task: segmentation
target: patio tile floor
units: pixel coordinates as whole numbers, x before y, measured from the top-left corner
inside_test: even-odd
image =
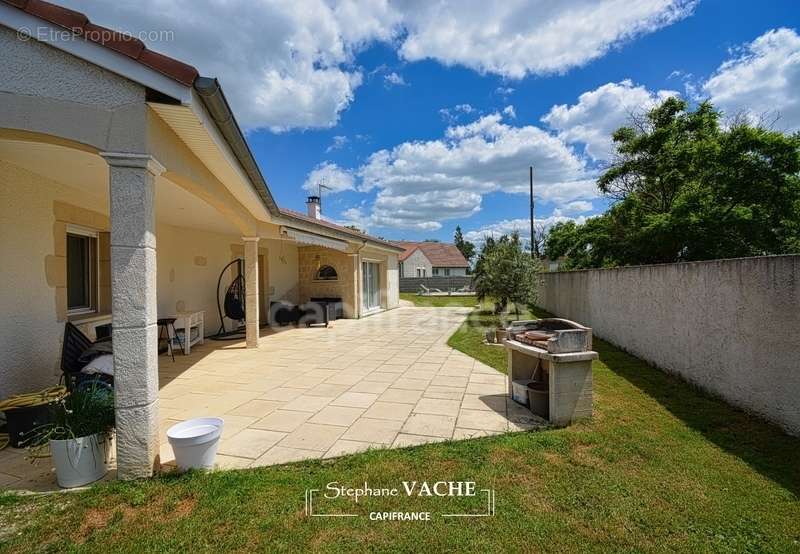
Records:
[[[446,341],[471,311],[466,308],[403,308],[356,320],[338,320],[329,328],[280,328],[265,332],[258,350],[246,350],[243,343],[210,341],[192,348],[190,356],[160,357],[161,462],[167,466],[174,464],[174,455],[165,437],[168,427],[189,417],[218,416],[226,420],[216,465],[226,469],[264,466],[312,458],[330,458],[374,448],[395,448],[448,440],[456,440],[539,427],[545,423],[505,397],[505,375],[447,346]],[[45,490],[57,488],[47,458],[33,466],[23,458],[26,452],[8,448],[0,452],[0,488]]]

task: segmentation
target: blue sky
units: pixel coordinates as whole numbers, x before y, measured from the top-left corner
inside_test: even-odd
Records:
[[[693,101],[709,97],[728,113],[779,114],[776,126],[789,131],[800,128],[800,36],[800,10],[796,1],[584,0],[509,0],[501,4],[465,1],[453,3],[361,1],[243,2],[146,0],[150,9],[140,10],[132,0],[111,4],[96,0],[73,0],[66,3],[101,23],[132,32],[175,27],[174,41],[148,45],[194,64],[203,75],[219,76],[279,205],[303,211],[307,193],[322,177],[334,190],[324,196],[324,215],[336,221],[355,224],[390,239],[450,239],[457,224],[472,238],[527,227],[527,165],[537,165],[537,219],[546,222],[585,218],[607,207],[592,182],[611,154],[605,137],[632,112],[642,111],[669,94],[678,94]]]

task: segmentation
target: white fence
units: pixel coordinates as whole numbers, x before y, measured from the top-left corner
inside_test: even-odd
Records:
[[[780,425],[791,434],[800,436],[800,255],[791,255],[565,272],[544,273],[539,305],[554,314],[591,326],[595,334],[669,372],[674,373],[734,405],[757,414]]]
[[[420,289],[420,283],[431,289],[438,289],[445,292],[449,291],[458,290],[464,287],[472,287],[472,276],[435,276],[437,277],[411,278],[400,278],[400,292],[418,292]]]

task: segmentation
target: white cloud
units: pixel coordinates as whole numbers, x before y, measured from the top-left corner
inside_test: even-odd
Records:
[[[577,200],[579,201],[570,202],[563,206],[562,208],[554,210],[554,213],[560,214],[578,214],[583,213],[590,212],[594,209],[592,202],[583,200]]]
[[[359,207],[352,207],[343,211],[340,218],[336,223],[347,226],[354,226],[366,233],[369,231],[370,219],[368,215]]]
[[[760,116],[781,116],[775,127],[791,131],[800,129],[800,37],[794,30],[781,28],[769,31],[735,51],[735,57],[723,63],[712,77],[702,85],[702,90],[715,106],[732,116],[741,113],[748,114],[757,120]]]
[[[641,86],[634,85],[631,80],[627,79],[617,83],[609,83],[580,95],[577,103],[571,106],[564,104],[554,106],[541,120],[557,132],[559,137],[570,143],[584,143],[586,154],[596,160],[607,160],[613,152],[613,144],[611,136],[614,131],[627,123],[630,115],[643,113],[667,97],[678,95],[678,92],[662,90],[654,93]]]
[[[298,0],[291,2],[279,0],[115,0],[62,0],[58,3],[88,14],[94,22],[129,32],[160,30],[173,31],[173,40],[151,43],[149,47],[196,66],[202,75],[219,77],[238,120],[248,129],[263,128],[280,131],[292,128],[325,128],[335,125],[341,112],[353,101],[355,91],[362,81],[362,74],[353,64],[356,52],[377,40],[389,41],[399,28],[400,14],[385,1],[362,2],[353,0],[344,0],[335,4],[322,0]]]
[[[401,75],[395,72],[392,72],[384,76],[384,84],[387,88],[391,88],[393,86],[405,86],[408,84]]]
[[[293,128],[327,128],[335,125],[364,79],[354,62],[356,54],[378,40],[396,48],[402,58],[411,61],[431,58],[448,65],[455,64],[512,78],[566,71],[602,56],[609,49],[690,15],[695,0],[508,0],[501,2],[454,0],[438,2],[416,0],[390,4],[389,0],[261,0],[256,2],[248,0],[60,0],[66,6],[86,13],[97,23],[130,32],[158,30],[173,31],[173,40],[148,44],[154,49],[195,65],[203,75],[219,77],[240,123],[248,129],[267,128],[277,132]]]
[[[603,55],[610,49],[644,34],[652,32],[690,15],[696,4],[695,0],[564,0],[556,2],[548,0],[506,0],[502,2],[487,2],[483,0],[462,0],[445,2],[409,1],[403,14],[403,24],[407,34],[400,47],[400,55],[410,61],[432,58],[448,65],[458,64],[483,72],[489,72],[512,78],[521,78],[531,74],[559,73],[584,64]]]
[[[513,119],[517,118],[516,117],[516,114],[515,109],[513,105],[510,105],[505,107],[502,111],[503,114],[508,116]]]
[[[325,162],[316,166],[309,174],[302,188],[314,194],[318,193],[320,184],[326,186],[328,191],[332,193],[341,192],[355,189],[355,179],[352,173],[330,162]]]
[[[349,142],[348,137],[343,135],[337,135],[333,137],[333,141],[330,146],[326,147],[326,153],[329,153],[333,151],[339,150],[345,147]]]
[[[469,218],[480,210],[483,195],[491,192],[528,193],[528,165],[535,165],[535,194],[538,201],[552,202],[557,206],[576,208],[575,202],[590,200],[599,196],[592,174],[586,167],[585,162],[558,138],[535,126],[514,126],[506,122],[501,113],[493,113],[467,124],[448,127],[443,138],[437,140],[404,142],[391,149],[374,152],[361,167],[353,171],[359,178],[358,189],[364,192],[378,189],[368,218],[370,226],[425,230],[440,229],[444,220]],[[316,175],[306,182],[314,183]]]
[[[530,241],[530,220],[523,218],[518,219],[502,220],[464,233],[465,240],[478,244],[482,244],[487,237],[498,238],[501,236],[517,232],[523,240]],[[547,230],[557,223],[569,221],[575,221],[580,224],[585,222],[585,217],[572,218],[558,214],[554,214],[546,218],[535,219],[535,224],[537,235],[539,235],[541,230]]]
[[[474,113],[478,113],[478,110],[468,103],[464,103],[448,108],[440,108],[439,113],[443,120],[450,124],[454,124],[462,115],[469,115]]]
[[[495,88],[495,93],[501,96],[506,97],[512,95],[515,90],[515,88],[507,86],[503,86]]]

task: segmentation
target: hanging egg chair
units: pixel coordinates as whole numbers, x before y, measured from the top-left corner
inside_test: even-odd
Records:
[[[243,273],[243,260],[238,257],[225,266],[219,276],[217,287],[217,303],[220,322],[220,328],[217,334],[208,338],[215,340],[239,340],[244,339],[246,314],[245,305],[245,281]],[[226,272],[236,264],[236,275],[225,291],[224,298],[220,301],[222,282]],[[227,330],[225,326],[225,317],[236,322],[233,329]]]

